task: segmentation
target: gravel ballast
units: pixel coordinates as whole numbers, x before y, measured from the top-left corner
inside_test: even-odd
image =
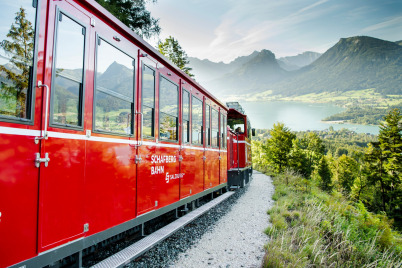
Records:
[[[269,225],[269,216],[266,211],[273,205],[272,195],[275,191],[271,178],[258,172],[254,172],[253,178],[245,188],[237,190],[236,194],[191,223],[125,267],[226,267],[260,267],[264,254],[264,246],[269,239],[263,232]]]

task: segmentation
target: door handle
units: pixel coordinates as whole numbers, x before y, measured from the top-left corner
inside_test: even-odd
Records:
[[[40,157],[40,153],[36,153],[35,164],[36,167],[39,168],[41,163],[44,163],[44,166],[47,167],[50,160],[48,153],[45,153],[45,157],[43,158]]]
[[[137,144],[137,148],[141,146],[142,146],[143,142],[143,113],[141,112],[137,112],[134,114],[139,114],[141,117],[141,125],[140,130],[141,128],[140,132],[141,130],[140,139],[140,143]]]
[[[45,118],[44,129],[40,137],[35,137],[35,144],[39,144],[39,140],[46,139],[48,138],[47,128],[48,124],[49,102],[50,96],[50,91],[48,85],[44,84],[39,80],[38,83],[37,87],[42,88],[40,87],[44,87],[45,89],[46,94],[45,109]]]

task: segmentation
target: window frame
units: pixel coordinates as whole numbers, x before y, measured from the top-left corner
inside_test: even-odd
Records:
[[[214,110],[216,112],[217,116],[218,127],[217,130],[218,130],[217,135],[217,144],[218,145],[214,146],[212,140],[211,142],[211,146],[214,148],[220,148],[220,127],[219,129],[220,125],[220,115],[219,110],[216,109],[212,107],[211,116],[211,140],[213,137],[212,135],[213,131],[212,124],[213,126],[212,120],[213,116],[212,115]]]
[[[191,135],[191,145],[200,146],[204,146],[205,141],[204,140],[204,120],[204,102],[203,100],[198,98],[194,95],[192,95],[191,102],[191,110],[193,113],[193,99],[195,99],[201,102],[202,112],[201,114],[202,118],[201,123],[202,121],[201,130],[201,143],[194,143],[194,142]],[[191,132],[193,135],[192,131],[193,127],[193,116],[191,116]],[[192,112],[191,115],[193,115]]]
[[[93,97],[92,130],[94,133],[98,133],[126,137],[135,137],[135,124],[134,115],[135,111],[136,89],[136,58],[131,55],[115,45],[109,40],[101,35],[97,33],[96,36],[95,62],[94,75],[94,86]],[[96,129],[96,102],[98,93],[97,92],[97,75],[98,59],[98,55],[99,41],[108,43],[109,45],[118,50],[129,57],[133,60],[133,98],[131,104],[131,134],[125,134],[117,132]],[[126,100],[122,98],[117,94],[112,94],[116,92],[105,92],[101,90],[102,94],[107,94],[111,96],[127,102],[128,96]]]
[[[221,112],[220,115],[220,122],[221,126],[220,128],[221,132],[222,132],[220,136],[221,136],[221,144],[220,148],[223,149],[227,149],[227,122],[226,124],[227,119],[226,114],[225,114]]]
[[[87,42],[88,31],[89,27],[87,26],[75,17],[64,11],[58,7],[56,10],[55,22],[55,26],[52,57],[53,59],[52,64],[51,87],[52,89],[55,81],[56,71],[57,54],[56,51],[57,47],[57,43],[59,35],[58,27],[60,22],[60,14],[62,14],[81,26],[85,29],[84,39],[83,58],[82,88],[80,90],[81,97],[79,101],[79,114],[78,116],[80,125],[76,126],[67,124],[61,124],[53,122],[53,114],[54,100],[55,90],[51,90],[50,93],[49,122],[49,126],[57,128],[64,129],[83,130],[84,128],[85,99],[85,92],[86,76],[88,47]]]
[[[180,133],[179,120],[180,113],[179,108],[180,103],[179,98],[179,92],[180,94],[179,88],[179,84],[174,82],[171,80],[166,76],[161,73],[159,73],[159,79],[158,88],[159,86],[158,95],[158,140],[160,141],[174,143],[179,143],[179,137]],[[161,106],[160,108],[161,100],[160,102],[161,92],[161,87],[162,79],[167,79],[165,80],[169,82],[176,86],[177,90],[177,107],[176,128],[176,135],[177,139],[176,140],[172,139],[161,139],[160,134],[161,117],[161,113],[166,114],[164,115],[172,116],[172,115],[161,112]]]
[[[182,110],[181,117],[182,118],[181,127],[182,127],[181,134],[182,139],[181,139],[183,144],[191,144],[191,94],[187,89],[183,87],[182,90],[182,95],[181,112]],[[188,121],[188,134],[187,132],[188,137],[188,141],[184,141],[184,120],[184,101],[183,103],[184,97],[184,92],[188,94],[188,120],[185,120],[186,121]]]
[[[144,72],[145,68],[148,68],[153,71],[154,75],[154,91],[153,89],[154,96],[153,101],[154,105],[153,109],[152,128],[151,132],[153,133],[153,136],[145,135],[145,134],[142,136],[146,139],[151,140],[155,140],[156,138],[156,129],[155,125],[156,117],[156,96],[157,87],[156,89],[157,82],[156,80],[157,76],[157,72],[155,68],[143,62],[141,64],[141,110],[142,118],[144,118],[143,108],[144,106],[143,96],[144,96],[143,92],[144,88]],[[144,126],[142,123],[141,128],[141,133],[144,133],[143,130]]]
[[[208,147],[213,147],[212,144],[212,129],[211,124],[212,126],[212,119],[211,121],[212,116],[211,109],[212,108],[210,104],[205,104],[205,123],[208,123],[207,122],[208,119],[209,126],[206,125],[208,124],[205,124],[204,130],[205,128],[205,134],[206,142],[205,146]],[[207,112],[209,116],[207,118]]]
[[[39,41],[39,37],[40,19],[38,19],[40,14],[40,10],[43,9],[41,5],[42,1],[32,1],[32,7],[36,9],[35,14],[35,22],[31,24],[33,24],[35,28],[34,41],[33,55],[32,66],[32,74],[29,78],[28,86],[27,91],[27,106],[28,106],[26,110],[27,114],[27,118],[22,118],[10,116],[2,115],[0,113],[0,122],[17,123],[23,125],[34,125],[35,117],[35,105],[37,82],[38,53]]]

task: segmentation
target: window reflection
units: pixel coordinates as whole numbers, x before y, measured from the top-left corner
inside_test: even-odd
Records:
[[[195,97],[193,95],[192,102],[192,144],[198,145],[202,145],[203,143],[203,137],[202,133],[203,129],[203,102]]]
[[[143,123],[143,136],[154,137],[154,130],[155,108],[155,73],[152,69],[145,65],[144,64],[142,75],[142,101]]]
[[[205,122],[206,126],[205,124],[206,134],[206,142],[207,146],[210,146],[211,144],[211,137],[210,120],[210,106],[208,105],[206,105],[206,110],[205,115],[206,117]]]
[[[96,99],[95,126],[97,130],[103,131],[114,132],[122,134],[133,134],[133,119],[134,97],[134,59],[113,46],[99,37],[97,52],[96,87]]]
[[[219,114],[217,110],[213,109],[212,110],[212,146],[215,147],[219,147]]]
[[[183,102],[182,115],[183,127],[182,125],[183,133],[183,142],[185,143],[189,143],[190,141],[190,93],[185,90],[183,90]]]
[[[161,140],[178,140],[177,134],[178,132],[178,87],[174,84],[163,77],[161,77],[160,86],[160,119],[159,117],[160,123],[159,135]]]
[[[52,123],[74,126],[81,126],[81,111],[83,84],[84,51],[85,43],[85,28],[79,24],[63,14],[59,12],[59,18],[57,34],[55,57],[55,72],[52,87],[53,96],[52,107]]]
[[[222,113],[221,116],[221,146],[222,148],[226,148],[226,144],[227,140],[225,139],[227,139],[226,134],[227,127],[226,126],[226,118]]]
[[[33,74],[33,63],[36,11],[32,4],[32,0],[17,0],[13,1],[2,1],[0,12],[0,116],[28,119],[30,119],[31,82]]]

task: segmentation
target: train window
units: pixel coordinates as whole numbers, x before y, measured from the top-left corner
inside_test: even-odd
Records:
[[[227,123],[226,125],[226,119],[225,115],[221,114],[221,148],[226,148],[227,139],[226,134],[227,126],[226,128]]]
[[[54,69],[52,86],[51,119],[53,124],[76,127],[82,125],[82,100],[83,92],[84,70],[85,31],[85,28],[62,13],[59,13],[58,20],[55,50]]]
[[[182,122],[183,138],[183,143],[189,143],[190,141],[190,96],[189,92],[183,89],[182,102]]]
[[[134,98],[134,60],[129,56],[102,39],[98,37],[95,84],[96,88],[95,95],[95,131],[103,131],[129,135],[133,134],[133,120]]]
[[[29,120],[31,117],[31,108],[32,92],[33,66],[35,51],[34,53],[35,43],[36,9],[33,5],[31,0],[22,0],[18,1],[2,1],[2,5],[0,11],[0,102],[0,117],[4,118]]]
[[[159,114],[159,136],[160,140],[165,140],[178,141],[178,99],[178,86],[165,78],[161,76],[160,83],[160,89]]]
[[[229,118],[227,121],[230,128],[234,130],[236,133],[243,134],[244,132],[245,126],[245,122],[243,118]]]
[[[212,110],[212,146],[215,147],[219,147],[219,114],[217,110],[213,109]]]
[[[197,98],[193,96],[192,99],[192,144],[198,145],[202,145],[203,143],[203,102]]]
[[[155,107],[155,71],[149,67],[143,64],[142,81],[142,101],[143,123],[143,135],[147,137],[154,137]]]
[[[209,146],[211,145],[211,136],[210,119],[210,111],[211,109],[209,105],[206,105],[206,110],[205,114],[206,118],[206,123],[205,127],[206,131],[206,145]]]

